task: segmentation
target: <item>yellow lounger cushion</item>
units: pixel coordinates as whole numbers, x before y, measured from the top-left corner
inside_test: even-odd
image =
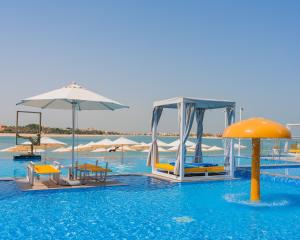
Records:
[[[35,173],[40,174],[50,174],[61,173],[59,172],[61,171],[56,168],[50,165],[35,165],[34,168]]]
[[[78,168],[82,170],[85,170],[93,172],[111,172],[111,170],[110,169],[106,169],[96,165],[90,164],[81,164],[83,165],[79,165]]]
[[[209,172],[224,172],[225,170],[224,166],[213,166],[211,167],[201,167],[185,168],[185,173],[192,173]],[[170,164],[166,163],[158,163],[155,165],[157,169],[163,170],[165,171],[174,172],[174,166]]]
[[[300,149],[290,149],[289,152],[292,153],[300,153]]]

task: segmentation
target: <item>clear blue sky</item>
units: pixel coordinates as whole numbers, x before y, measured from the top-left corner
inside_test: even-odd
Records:
[[[1,109],[0,122],[14,125],[16,108],[15,103],[21,99],[60,87],[74,81],[105,96],[115,99],[132,107],[128,110],[114,112],[80,113],[79,127],[93,127],[110,130],[139,131],[149,130],[152,101],[181,95],[188,96],[234,100],[245,108],[245,117],[262,116],[282,122],[300,122],[299,102],[300,78],[300,1],[190,1],[162,0],[76,1],[53,0],[49,1],[11,1],[0,1],[0,72],[1,86],[0,105]],[[66,112],[46,110],[44,114],[44,123],[53,126],[70,126],[70,113]],[[223,116],[221,112],[207,114],[205,123],[206,131],[217,132],[223,128]],[[162,130],[171,131],[177,127],[175,112],[162,119]]]

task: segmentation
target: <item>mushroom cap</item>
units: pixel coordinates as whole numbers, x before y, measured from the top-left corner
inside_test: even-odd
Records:
[[[289,130],[285,126],[281,124],[268,119],[262,118],[251,118],[233,124],[228,127],[224,130],[223,137],[226,138],[291,138],[291,134]]]

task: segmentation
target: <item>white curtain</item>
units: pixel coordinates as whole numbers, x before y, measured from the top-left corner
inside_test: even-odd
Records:
[[[202,108],[198,108],[195,110],[196,114],[197,132],[197,137],[196,141],[195,154],[193,161],[193,162],[198,163],[203,162],[202,155],[202,145],[203,127],[203,120],[205,111],[206,110]]]
[[[230,155],[232,154],[231,151],[233,151],[232,146],[233,140],[231,139],[225,139],[225,143],[224,152],[225,157],[224,162],[224,166],[226,171],[229,171],[230,163]],[[226,110],[226,114],[227,126],[229,126],[234,123],[235,119],[235,111],[233,107],[227,107]],[[232,164],[234,164],[233,162]]]
[[[193,104],[187,103],[186,106],[184,114],[185,114],[185,120],[183,124],[183,131],[180,127],[180,136],[182,136],[183,140],[183,142],[180,142],[180,144],[177,153],[177,157],[174,172],[174,174],[178,175],[179,173],[181,156],[183,155],[184,159],[182,159],[182,162],[184,165],[185,159],[186,145],[185,144],[189,136],[193,123],[195,111],[195,105]],[[182,114],[179,114],[178,117],[179,126],[181,126],[181,120],[182,122],[181,115]],[[178,111],[181,112],[181,104],[178,104]],[[183,144],[183,154],[182,153],[182,147],[181,147]]]
[[[148,156],[147,161],[147,166],[151,166],[151,164],[158,161],[159,157],[159,155],[157,143],[157,126],[161,116],[163,109],[163,107],[155,107],[153,110],[151,126],[152,138],[152,142]]]

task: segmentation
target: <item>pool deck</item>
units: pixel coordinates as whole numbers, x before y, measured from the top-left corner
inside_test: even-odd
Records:
[[[233,178],[223,175],[218,175],[206,177],[202,176],[198,176],[187,177],[183,180],[172,179],[164,176],[150,173],[148,174],[144,174],[142,175],[165,181],[172,182],[204,182],[219,181],[223,181],[234,180],[238,178]]]
[[[47,180],[43,181],[39,181],[35,182],[33,186],[30,184],[26,178],[21,178],[17,179],[14,179],[19,188],[23,191],[33,191],[48,190],[69,189],[91,188],[100,187],[124,186],[127,184],[125,184],[115,180],[108,180],[105,182],[87,182],[87,183],[75,186],[67,186],[59,185],[55,183],[52,181]]]

